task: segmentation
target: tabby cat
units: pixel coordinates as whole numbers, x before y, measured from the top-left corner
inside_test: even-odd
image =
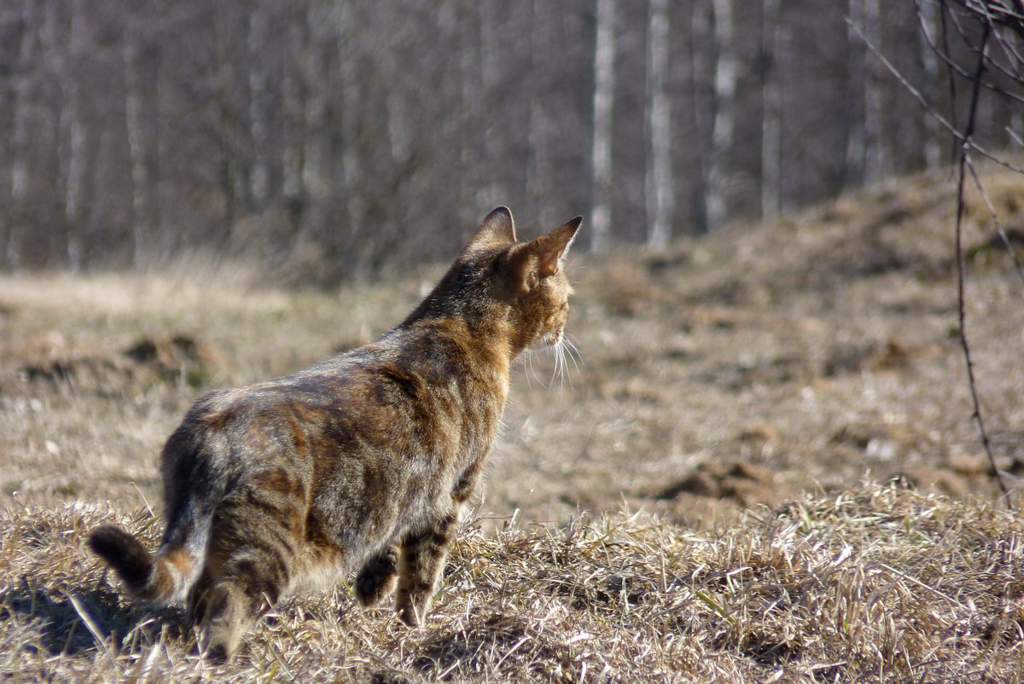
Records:
[[[580,216],[531,242],[518,243],[510,210],[495,208],[437,286],[403,323],[372,343],[286,377],[238,389],[211,391],[196,402],[163,448],[162,461],[167,527],[155,558],[136,537],[115,526],[101,526],[90,535],[90,548],[110,564],[135,598],[160,604],[187,599],[192,618],[200,628],[200,648],[216,661],[230,659],[253,623],[288,591],[316,576],[334,577],[359,569],[353,588],[362,605],[373,605],[397,588],[396,608],[403,623],[418,626],[428,611],[462,507],[475,490],[508,395],[510,362],[527,347],[562,343],[571,289],[561,263],[581,224]]]

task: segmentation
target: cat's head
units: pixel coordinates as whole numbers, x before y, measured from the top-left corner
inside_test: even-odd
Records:
[[[564,260],[582,223],[582,217],[576,217],[548,233],[528,242],[518,242],[511,213],[507,207],[499,207],[489,214],[460,259],[476,264],[488,280],[490,295],[506,306],[513,325],[516,351],[531,347],[555,345],[562,341],[569,312],[569,298],[573,291],[564,269]]]

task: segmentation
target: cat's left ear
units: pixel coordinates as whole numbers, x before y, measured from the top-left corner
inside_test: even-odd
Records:
[[[530,245],[538,259],[538,274],[541,278],[553,276],[559,272],[562,260],[571,247],[583,220],[582,216],[577,216],[553,231],[536,239]]]
[[[502,248],[514,245],[517,241],[513,217],[508,207],[500,206],[492,211],[485,219],[468,246],[466,251],[474,251],[496,247]]]

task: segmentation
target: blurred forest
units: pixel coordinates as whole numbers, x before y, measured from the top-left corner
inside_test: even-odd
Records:
[[[736,219],[770,217],[872,182],[953,160],[950,138],[888,74],[847,18],[942,112],[949,108],[946,74],[921,27],[940,20],[939,4],[930,0],[756,0],[521,0],[387,0],[249,0],[4,0],[0,13],[0,269],[147,269],[196,253],[251,261],[292,279],[323,284],[448,255],[493,205],[510,204],[527,232],[583,212],[589,221],[584,244],[598,252],[620,242],[662,246],[675,236],[707,232]],[[1009,145],[1024,123],[1007,97],[982,100],[976,140],[996,149]]]

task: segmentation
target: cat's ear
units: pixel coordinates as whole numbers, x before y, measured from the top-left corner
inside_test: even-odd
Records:
[[[561,263],[570,247],[582,223],[582,217],[576,217],[558,228],[527,243],[514,246],[505,256],[504,261],[514,283],[518,290],[524,293],[529,292],[543,279],[557,274],[561,268]]]
[[[510,210],[504,206],[500,206],[492,211],[484,220],[481,226],[467,247],[467,251],[477,251],[482,249],[503,248],[515,245],[516,239],[514,221]]]
[[[557,274],[561,267],[561,262],[572,245],[581,225],[583,220],[582,216],[577,216],[555,230],[532,241],[531,248],[537,256],[538,274],[541,278],[548,277]]]

